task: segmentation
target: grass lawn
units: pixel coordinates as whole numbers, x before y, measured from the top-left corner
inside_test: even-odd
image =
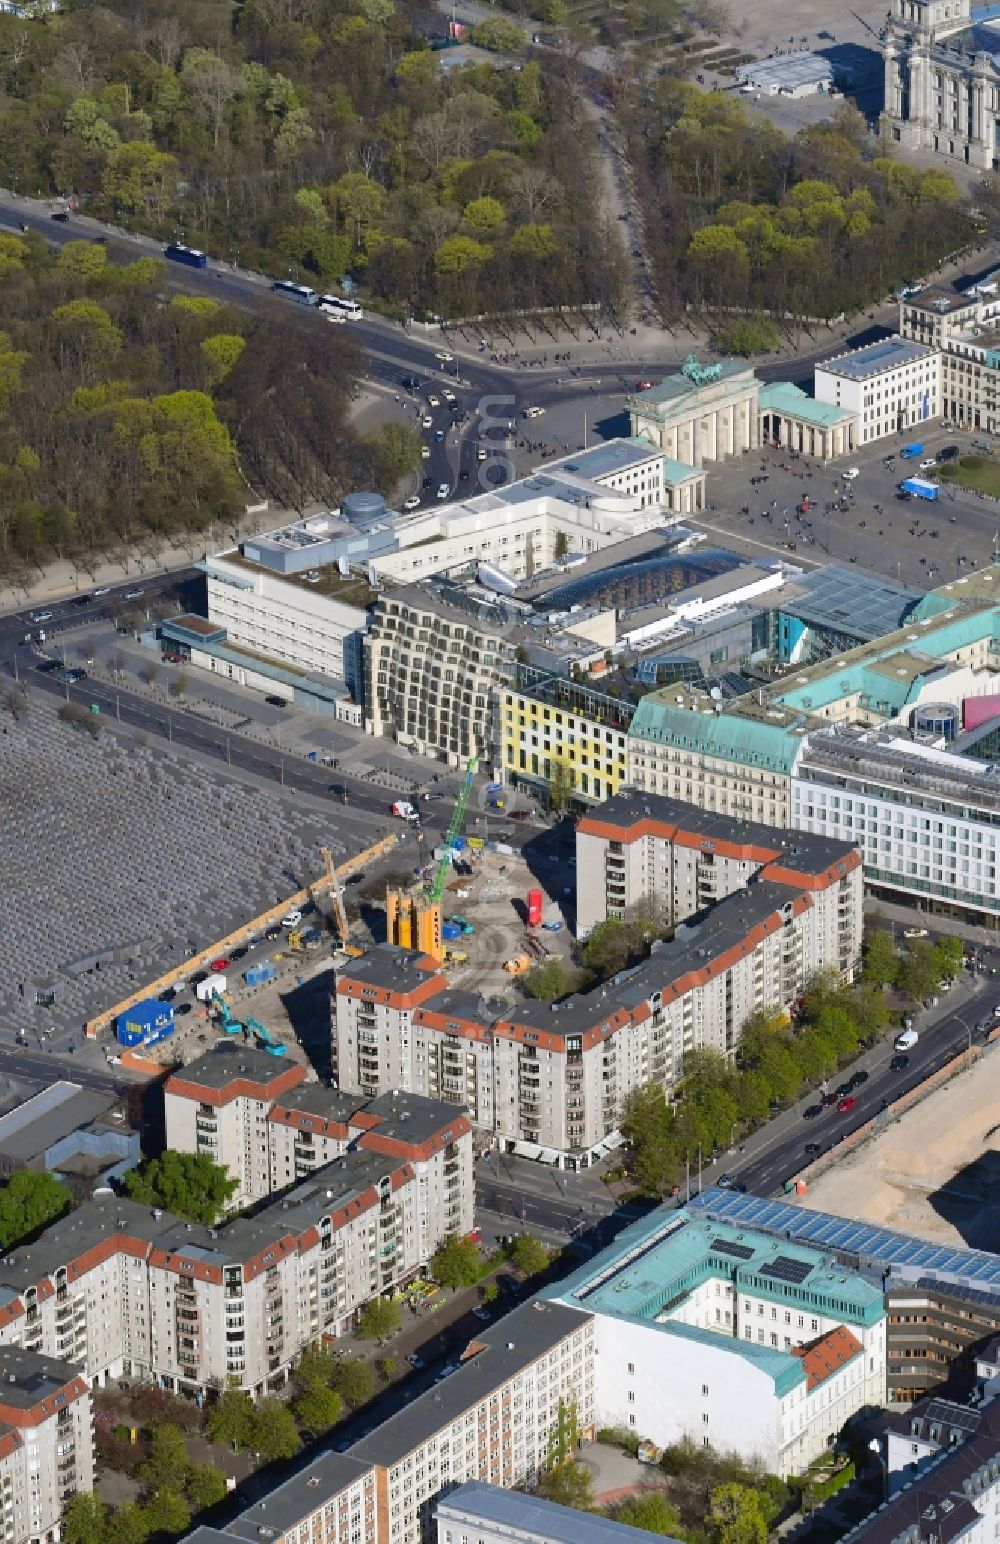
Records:
[[[990,457],[972,455],[961,458],[957,461],[939,465],[935,473],[942,483],[954,484],[971,490],[984,492],[1000,498],[1000,462]]]

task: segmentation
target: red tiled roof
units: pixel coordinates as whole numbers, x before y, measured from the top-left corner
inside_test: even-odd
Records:
[[[806,1345],[794,1348],[794,1354],[801,1358],[807,1378],[807,1391],[811,1392],[828,1378],[837,1372],[863,1351],[863,1345],[856,1336],[844,1326],[840,1326]]]

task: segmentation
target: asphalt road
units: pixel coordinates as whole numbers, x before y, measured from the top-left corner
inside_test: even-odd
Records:
[[[868,1071],[869,1080],[851,1092],[856,1102],[851,1112],[841,1114],[832,1106],[813,1119],[803,1119],[803,1110],[818,1103],[819,1095],[814,1093],[801,1100],[793,1110],[769,1123],[744,1144],[744,1152],[730,1153],[711,1171],[716,1177],[720,1169],[735,1176],[736,1181],[755,1194],[767,1195],[775,1192],[811,1160],[805,1151],[805,1143],[819,1143],[825,1151],[875,1117],[892,1120],[892,1101],[915,1086],[975,1039],[974,1026],[979,1019],[992,1017],[994,1006],[1000,1006],[1000,977],[978,977],[974,992],[962,996],[961,1004],[951,1011],[944,997],[937,1007],[943,1017],[922,1027],[933,1013],[917,1015],[918,1043],[908,1052],[908,1066],[897,1074],[889,1069],[894,1053],[892,1039],[885,1040],[831,1080],[831,1089],[847,1081],[856,1069]],[[882,1111],[883,1099],[889,1102],[887,1111]],[[709,1183],[707,1169],[702,1184]]]

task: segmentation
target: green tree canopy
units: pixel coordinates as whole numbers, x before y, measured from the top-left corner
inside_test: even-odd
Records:
[[[482,1262],[477,1246],[469,1240],[452,1235],[441,1244],[432,1258],[430,1266],[431,1275],[441,1286],[455,1290],[475,1284],[481,1274]]]
[[[230,1176],[227,1170],[203,1154],[179,1153],[168,1149],[160,1157],[148,1160],[137,1169],[129,1171],[125,1179],[125,1190],[132,1199],[148,1205],[161,1207],[184,1219],[210,1226],[225,1212],[227,1204],[237,1189],[238,1181]]]
[[[0,1247],[7,1250],[31,1237],[44,1227],[62,1216],[70,1209],[71,1199],[69,1191],[50,1173],[20,1171],[0,1187]]]
[[[383,1340],[398,1330],[401,1324],[399,1306],[389,1298],[377,1297],[365,1304],[360,1311],[358,1318],[359,1332],[363,1338],[370,1339]]]
[[[332,1375],[332,1387],[352,1409],[367,1403],[373,1398],[377,1388],[375,1375],[368,1362],[361,1358],[345,1356],[336,1360]]]

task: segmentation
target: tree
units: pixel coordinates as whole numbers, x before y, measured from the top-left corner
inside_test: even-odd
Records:
[[[361,1308],[358,1319],[359,1334],[366,1339],[384,1340],[400,1329],[400,1313],[398,1305],[389,1298],[378,1297],[372,1299]]]
[[[778,346],[780,338],[777,328],[767,318],[747,318],[740,320],[734,320],[719,330],[715,337],[715,344],[721,352],[744,357],[770,351]]]
[[[100,1544],[104,1538],[108,1515],[107,1508],[97,1496],[90,1492],[78,1492],[71,1498],[63,1514],[61,1537],[64,1544]]]
[[[352,1409],[357,1408],[371,1400],[376,1391],[376,1381],[374,1373],[367,1362],[358,1357],[343,1357],[336,1361],[332,1378],[333,1388]]]
[[[491,249],[482,243],[464,235],[449,236],[438,248],[434,260],[435,271],[439,277],[459,277],[475,270],[485,263],[491,254]]]
[[[393,421],[378,426],[367,434],[366,441],[372,450],[374,466],[374,477],[380,488],[390,494],[404,477],[417,471],[421,465],[422,441],[419,432],[408,424]]]
[[[547,770],[549,808],[554,812],[561,812],[569,806],[575,796],[575,770],[565,761],[554,758],[549,758]]]
[[[676,1179],[680,1155],[675,1137],[674,1123],[662,1085],[650,1083],[640,1088],[630,1099],[623,1114],[622,1129],[633,1148],[633,1171],[637,1182],[645,1193],[662,1198],[669,1195]]]
[[[399,1369],[399,1358],[390,1354],[380,1358],[377,1364],[378,1373],[383,1382],[390,1383],[396,1376]]]
[[[245,1391],[231,1387],[223,1392],[218,1404],[210,1414],[208,1421],[208,1431],[211,1441],[231,1444],[236,1452],[252,1447],[255,1433],[253,1402]]]
[[[187,1481],[188,1467],[188,1457],[182,1433],[174,1425],[167,1424],[159,1426],[153,1431],[148,1458],[140,1470],[140,1477],[145,1487],[154,1493],[162,1489],[184,1490]]]
[[[964,950],[960,939],[949,935],[945,935],[938,938],[934,946],[934,964],[940,978],[955,977],[961,971],[964,961]]]
[[[515,1241],[511,1249],[511,1259],[513,1264],[528,1277],[539,1274],[548,1269],[551,1259],[549,1250],[539,1241],[528,1235],[521,1235]]]
[[[593,1484],[590,1470],[574,1461],[556,1465],[545,1470],[539,1477],[536,1487],[537,1494],[547,1500],[581,1511],[594,1510]]]
[[[109,1515],[104,1532],[100,1537],[100,1544],[146,1544],[152,1528],[143,1508],[132,1501],[117,1505],[113,1513]]]
[[[190,678],[185,672],[181,671],[173,676],[170,683],[170,692],[176,698],[181,698],[185,695],[190,683]]]
[[[476,1284],[482,1270],[482,1262],[477,1245],[470,1240],[451,1235],[441,1244],[432,1258],[430,1265],[431,1275],[441,1286],[455,1290]]]
[[[653,1491],[632,1497],[614,1507],[614,1521],[639,1529],[676,1538],[680,1532],[680,1515],[677,1509],[662,1491]]]
[[[272,1396],[264,1399],[254,1407],[253,1435],[253,1448],[260,1453],[262,1459],[267,1463],[293,1458],[300,1448],[301,1443],[292,1413],[284,1403]]]
[[[877,987],[881,987],[891,984],[895,979],[899,969],[899,959],[891,935],[883,929],[876,929],[869,933],[865,941],[862,975],[864,980]]]
[[[21,1171],[0,1187],[0,1248],[8,1251],[66,1213],[70,1209],[71,1198],[68,1190],[49,1173]]]
[[[296,1420],[303,1429],[317,1435],[324,1433],[340,1420],[343,1412],[343,1404],[340,1394],[333,1389],[320,1383],[306,1385],[294,1398],[291,1407]]]
[[[191,1511],[183,1497],[174,1490],[161,1489],[145,1501],[141,1509],[144,1523],[148,1526],[150,1533],[161,1533],[175,1535],[183,1533],[188,1529],[191,1519]]]
[[[227,1170],[205,1155],[175,1152],[168,1149],[160,1157],[148,1160],[139,1168],[129,1171],[125,1179],[126,1193],[134,1199],[148,1205],[162,1207],[184,1219],[210,1226],[223,1214],[230,1199],[238,1187],[238,1181],[230,1176]]]
[[[573,978],[561,960],[557,958],[551,958],[544,965],[533,968],[521,980],[526,992],[532,997],[544,1001],[556,1001],[570,994],[574,985]]]
[[[728,1483],[717,1487],[711,1494],[710,1516],[717,1544],[766,1544],[768,1530],[766,1518],[757,1492],[744,1484]]]
[[[227,1496],[227,1486],[225,1476],[211,1464],[190,1464],[186,1484],[186,1493],[194,1509],[199,1511],[215,1505]]]
[[[896,983],[905,994],[914,999],[927,999],[936,992],[939,979],[934,948],[927,939],[920,938],[908,940],[899,964]]]

